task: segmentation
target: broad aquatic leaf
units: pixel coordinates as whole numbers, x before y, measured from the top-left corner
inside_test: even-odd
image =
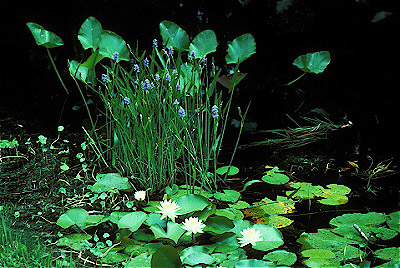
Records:
[[[253,54],[256,53],[256,45],[254,37],[250,34],[246,33],[234,39],[228,46],[228,53],[226,56],[226,63],[229,64],[239,64],[245,60]]]
[[[184,248],[186,249],[182,250],[180,254],[183,264],[187,264],[191,266],[192,266],[200,264],[206,264],[210,265],[215,262],[215,259],[209,255],[209,250],[206,248],[202,246],[191,246],[193,247]]]
[[[44,28],[44,27],[36,23],[32,22],[29,22],[26,24],[29,29],[34,37],[36,44],[48,48],[52,48],[56,47],[61,46],[64,44],[61,38],[54,33],[45,29]]]
[[[283,237],[280,231],[276,228],[272,226],[261,223],[253,225],[253,226],[256,230],[260,231],[263,240],[256,243],[257,244],[253,246],[254,249],[264,251],[269,251],[269,250],[277,248],[284,244]]]
[[[377,250],[373,253],[376,257],[385,260],[400,260],[400,247],[393,247],[389,248],[385,248]]]
[[[129,61],[130,59],[130,53],[126,43],[120,36],[115,33],[111,31],[103,30],[100,35],[99,50],[99,51],[102,56],[107,57],[111,59],[113,59],[114,56],[116,52],[118,53],[118,57],[117,61],[122,61],[120,60]]]
[[[325,249],[309,249],[301,252],[301,254],[303,257],[316,258],[335,258],[336,256],[333,252]]]
[[[171,47],[177,50],[178,51],[184,51],[188,50],[189,46],[189,38],[186,32],[176,24],[175,23],[170,21],[165,20],[160,23],[160,33],[162,37],[163,41],[163,45],[167,47]]]
[[[105,174],[99,174],[96,176],[97,182],[92,186],[89,188],[95,193],[100,193],[114,190],[129,191],[129,192],[133,191],[133,187],[131,185],[127,177],[123,177],[118,173],[107,173]]]
[[[237,74],[234,81],[233,76],[229,76],[229,77],[225,75],[219,77],[217,81],[221,84],[228,89],[233,89],[245,76],[246,78],[247,73],[237,73]]]
[[[169,245],[163,245],[162,247],[161,245],[153,255],[151,261],[151,267],[156,268],[156,267],[171,268],[179,268],[183,267],[180,257],[177,251],[173,246]]]
[[[263,257],[263,261],[264,260],[270,261],[278,265],[282,265],[291,266],[296,262],[297,258],[296,254],[285,250],[276,250],[274,251],[269,253]]]
[[[130,256],[124,253],[115,252],[113,251],[109,251],[106,256],[101,258],[101,262],[104,263],[109,263],[107,264],[122,262],[129,259],[130,257]]]
[[[394,230],[398,232],[400,232],[400,211],[396,211],[396,212],[391,213],[388,215],[388,219],[386,221],[389,227]]]
[[[242,260],[236,263],[235,268],[261,268],[259,267],[268,268],[275,268],[276,266],[274,263],[260,260],[256,259],[245,259],[247,260]]]
[[[138,212],[133,212],[124,216],[119,220],[118,225],[119,228],[127,228],[131,231],[133,232],[137,231],[140,227],[146,220],[148,217],[149,216],[145,213],[140,211]]]
[[[137,257],[135,257],[127,262],[124,266],[126,268],[130,268],[147,267],[151,267],[151,255],[150,255],[146,252],[139,255],[133,255]]]
[[[68,68],[71,76],[82,81],[86,83],[88,81],[88,77],[90,77],[90,69],[84,66],[78,62],[74,60],[70,60],[72,61],[68,61]]]
[[[206,227],[205,225],[204,231],[210,232],[216,234],[221,234],[227,232],[232,229],[234,225],[232,221],[226,217],[220,216],[212,216],[214,217],[209,217],[205,223]]]
[[[279,185],[287,183],[289,181],[289,177],[286,175],[282,173],[284,172],[278,169],[280,168],[277,167],[275,167],[270,170],[266,172],[264,173],[266,173],[262,178],[263,181],[268,183],[270,184]]]
[[[227,202],[231,202],[233,203],[237,202],[241,195],[240,193],[234,190],[224,190],[224,192],[223,193],[219,192],[214,193],[214,197],[218,200]]]
[[[218,45],[218,43],[214,31],[210,30],[205,30],[201,32],[200,32],[193,40],[189,47],[189,51],[194,53],[194,57],[197,58],[202,58],[210,53],[215,52]]]
[[[330,53],[327,51],[320,51],[322,52],[307,53],[309,54],[299,56],[299,57],[294,60],[293,65],[297,66],[299,68],[303,71],[307,73],[313,73],[317,74],[322,73],[330,62]]]
[[[89,215],[84,223],[80,224],[80,226],[83,230],[84,229],[95,226],[99,225],[101,223],[105,222],[110,219],[106,216],[102,215]]]
[[[186,230],[182,228],[180,224],[173,222],[168,222],[167,225],[167,232],[161,227],[157,224],[150,227],[151,231],[154,233],[154,237],[157,239],[161,238],[162,239],[169,239],[175,242],[176,243],[178,243],[179,238],[186,232]]]
[[[227,174],[231,176],[233,175],[237,175],[235,174],[239,173],[239,169],[237,167],[233,166],[225,166],[218,168],[216,171],[216,173],[220,175],[225,175],[223,174],[229,173]]]
[[[60,217],[57,221],[57,225],[65,229],[75,224],[80,225],[80,224],[84,224],[88,217],[88,213],[85,209],[79,208],[72,208],[74,209],[70,209],[60,216]]]
[[[194,194],[191,194],[183,196],[176,200],[176,202],[181,208],[178,212],[184,215],[185,214],[196,211],[200,211],[207,207],[211,205],[210,201],[208,201],[208,199],[201,195]]]
[[[103,30],[101,24],[97,19],[93,17],[88,17],[84,22],[81,26],[81,27],[78,33],[78,38],[82,45],[82,46],[85,50],[89,48],[92,48],[93,50],[97,50],[100,40],[100,34],[101,34]]]
[[[217,209],[214,215],[221,216],[225,217],[231,220],[239,220],[244,218],[244,216],[242,212],[240,210],[232,208],[227,208],[223,209]]]
[[[66,246],[75,250],[80,251],[84,248],[83,243],[84,242],[88,242],[86,241],[90,239],[93,237],[89,234],[81,233],[75,233],[77,234],[73,234],[67,235],[59,239],[56,243],[57,246]]]
[[[381,213],[373,212],[363,214],[359,213],[344,214],[340,216],[338,216],[334,218],[329,222],[331,225],[336,226],[351,225],[356,224],[360,226],[377,225],[381,224],[385,222],[387,218],[387,216]]]
[[[288,10],[291,5],[292,5],[293,1],[294,0],[281,0],[276,3],[276,13],[278,14],[283,12],[284,11]]]

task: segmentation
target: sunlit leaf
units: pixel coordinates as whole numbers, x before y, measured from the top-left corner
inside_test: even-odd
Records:
[[[163,41],[163,45],[167,47],[171,47],[179,51],[184,51],[188,50],[189,46],[189,38],[186,32],[176,24],[175,23],[170,21],[165,20],[160,23],[159,28],[160,26],[160,31]]]
[[[161,245],[153,255],[151,261],[151,267],[156,267],[175,268],[179,268],[183,267],[181,262],[180,257],[177,251],[173,246],[169,245],[163,245],[162,247]]]
[[[103,30],[100,35],[99,50],[100,54],[104,57],[109,57],[107,58],[113,59],[114,56],[116,52],[118,53],[118,57],[117,61],[122,61],[120,60],[129,61],[130,59],[130,53],[126,43],[120,36],[115,33],[111,31]]]
[[[88,17],[84,22],[81,26],[81,27],[78,33],[78,38],[80,41],[84,49],[92,48],[93,50],[97,50],[100,40],[100,34],[101,34],[103,30],[101,24],[97,19],[93,17]]]
[[[228,46],[228,53],[226,56],[226,63],[229,64],[239,64],[245,60],[253,54],[256,53],[256,45],[254,37],[250,34],[246,33],[234,39]]]
[[[54,33],[45,29],[44,27],[36,23],[32,22],[29,22],[26,24],[34,37],[36,44],[48,48],[52,48],[56,47],[61,46],[64,44],[61,38]]]
[[[307,53],[309,54],[299,56],[299,57],[294,60],[293,64],[303,71],[309,73],[313,73],[317,74],[322,73],[330,62],[330,53],[327,51],[320,51],[322,52]]]
[[[193,39],[193,40],[189,47],[189,51],[195,53],[194,56],[196,58],[202,58],[210,53],[215,52],[218,45],[217,39],[215,34],[214,31],[210,30],[205,30],[201,32]]]

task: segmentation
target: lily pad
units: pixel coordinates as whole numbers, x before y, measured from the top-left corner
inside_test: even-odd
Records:
[[[75,233],[77,234],[73,234],[67,235],[59,239],[56,243],[57,246],[66,246],[75,250],[79,251],[83,249],[84,248],[84,244],[88,242],[87,240],[91,239],[92,237],[91,235],[83,233]]]
[[[237,167],[233,166],[225,166],[218,168],[216,171],[216,173],[220,175],[225,175],[223,174],[229,173],[227,174],[231,176],[233,175],[237,175],[235,174],[239,173],[239,169]]]
[[[400,247],[390,247],[392,248],[387,248],[376,250],[374,253],[374,255],[378,258],[385,260],[400,260]]]
[[[234,227],[232,220],[222,216],[212,216],[214,217],[209,217],[205,223],[206,227],[205,225],[204,231],[210,232],[216,234],[221,234],[227,232]]]
[[[194,194],[191,194],[183,196],[176,200],[176,202],[181,208],[178,212],[184,215],[185,214],[196,211],[200,211],[207,207],[211,205],[210,201],[206,198],[200,195]]]
[[[107,173],[105,174],[98,174],[96,177],[97,181],[93,186],[89,187],[94,193],[99,193],[116,190],[126,191],[130,192],[134,190],[133,189],[127,177],[123,177],[118,173]]]
[[[299,68],[303,71],[307,73],[313,73],[317,74],[322,73],[330,62],[330,53],[327,51],[320,51],[322,52],[307,53],[309,54],[299,56],[299,57],[294,60],[293,65],[297,66]]]
[[[180,257],[176,249],[170,245],[163,245],[162,247],[161,245],[153,255],[151,261],[151,267],[156,267],[175,268],[179,268],[183,267]]]
[[[105,257],[101,258],[101,261],[104,263],[113,263],[122,262],[129,259],[130,258],[129,255],[128,255],[124,253],[120,253],[111,251]]]
[[[287,183],[289,181],[289,177],[286,175],[282,173],[284,172],[278,169],[280,168],[276,167],[275,167],[270,170],[266,172],[266,173],[262,178],[263,181],[269,183],[269,184],[280,185]]]
[[[296,254],[285,250],[276,250],[274,251],[269,253],[263,257],[263,261],[264,260],[270,261],[278,265],[283,265],[290,266],[294,264],[296,262],[297,258]]]
[[[79,208],[72,208],[74,209],[70,209],[60,216],[56,224],[65,229],[75,224],[79,225],[83,225],[89,216],[87,211],[85,209]]]
[[[118,227],[121,228],[126,228],[133,232],[137,231],[140,227],[146,220],[148,217],[149,216],[145,213],[140,211],[138,212],[133,212],[126,215],[121,218],[118,222]]]
[[[214,195],[214,197],[218,200],[227,202],[231,202],[233,203],[237,202],[241,195],[240,193],[234,190],[224,190],[224,192],[223,193],[219,192],[216,192]]]

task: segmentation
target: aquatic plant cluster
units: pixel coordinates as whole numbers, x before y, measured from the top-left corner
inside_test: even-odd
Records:
[[[346,214],[333,218],[330,222],[331,228],[319,229],[317,233],[302,233],[297,241],[302,246],[297,255],[286,247],[281,230],[294,222],[289,216],[296,211],[295,206],[299,202],[315,200],[322,206],[339,206],[347,203],[352,190],[344,185],[332,184],[324,186],[303,182],[293,182],[288,172],[274,166],[267,166],[262,178],[248,181],[240,191],[219,188],[218,182],[238,174],[240,169],[231,165],[217,167],[217,161],[227,124],[234,88],[247,75],[239,72],[239,65],[257,51],[255,41],[251,34],[243,34],[229,43],[225,63],[234,65],[230,75],[221,76],[221,71],[209,54],[216,51],[218,44],[215,34],[212,30],[201,31],[191,41],[185,31],[175,23],[166,20],[160,23],[160,39],[153,39],[150,53],[140,53],[138,46],[133,50],[120,36],[103,28],[97,18],[89,17],[80,28],[78,38],[84,50],[90,50],[90,55],[84,63],[73,60],[68,62],[69,71],[85,103],[92,128],[84,128],[87,141],[80,146],[86,155],[90,153],[96,157],[92,162],[81,152],[77,155],[85,175],[87,189],[80,199],[80,206],[72,205],[76,194],[64,208],[64,212],[57,220],[56,225],[70,234],[59,233],[56,244],[93,260],[91,264],[121,265],[129,267],[292,267],[301,258],[303,264],[309,267],[371,267],[370,256],[380,259],[382,264],[377,267],[398,267],[399,248],[382,245],[400,233],[400,211],[387,214],[370,212]],[[287,85],[294,83],[308,73],[318,74],[324,71],[331,59],[328,50],[300,56],[292,63],[304,73]],[[45,47],[64,88],[69,93],[56,68],[49,49],[63,45],[61,37],[30,21],[28,25],[37,44]],[[262,184],[264,188],[285,185],[289,188],[273,199],[266,197],[251,204],[241,199],[243,193],[251,184]],[[89,107],[82,85],[91,92],[96,92],[104,105],[98,113],[104,115],[104,122],[98,122]],[[88,171],[95,162],[118,172],[96,174],[93,182]],[[39,136],[38,140],[43,158],[53,150],[44,136]],[[18,141],[0,140],[0,152],[18,147]],[[64,172],[70,168],[64,163],[59,168]],[[218,83],[226,88],[225,93],[217,87]],[[62,188],[59,193],[67,195],[66,189]],[[64,127],[58,127],[59,135]]]

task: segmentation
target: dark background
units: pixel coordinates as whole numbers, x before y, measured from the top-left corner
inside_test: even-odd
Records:
[[[215,30],[219,44],[215,57],[217,64],[225,70],[224,59],[227,47],[227,42],[244,33],[251,33],[257,41],[257,53],[244,62],[239,69],[249,75],[240,83],[235,102],[244,108],[251,99],[252,103],[249,114],[249,120],[257,121],[260,129],[295,127],[285,114],[297,118],[316,108],[321,108],[329,112],[336,123],[341,123],[346,118],[354,123],[352,136],[361,139],[361,151],[392,156],[399,153],[398,130],[400,126],[397,77],[399,73],[399,7],[396,1],[349,0],[345,1],[328,0],[308,1],[293,0],[293,4],[284,12],[276,14],[276,0],[251,0],[247,1],[229,0],[204,0],[188,1],[142,0],[132,1],[112,0],[82,1],[54,1],[49,4],[44,1],[19,2],[15,1],[1,1],[1,15],[2,65],[0,107],[3,115],[28,118],[32,117],[45,121],[49,128],[55,129],[62,113],[61,125],[79,126],[84,116],[70,109],[81,101],[77,91],[67,72],[67,59],[83,60],[84,54],[77,38],[79,27],[88,16],[95,16],[102,24],[103,28],[116,32],[132,45],[138,43],[141,51],[150,50],[153,38],[161,40],[158,27],[161,20],[171,20],[186,30],[191,39],[202,30],[209,29]],[[38,23],[61,37],[66,45],[51,50],[57,66],[71,93],[68,99],[51,66],[45,49],[36,45],[33,38],[25,24],[30,21]],[[282,86],[300,75],[301,71],[291,64],[299,55],[328,49],[331,55],[331,62],[323,73],[318,75],[309,74],[291,86]],[[370,22],[375,14],[381,11],[394,13],[377,23]],[[61,112],[65,101],[65,110]]]

